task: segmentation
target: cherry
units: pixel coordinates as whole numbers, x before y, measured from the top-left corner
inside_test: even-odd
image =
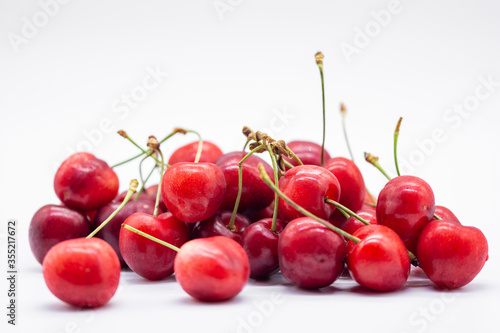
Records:
[[[273,173],[272,167],[260,158],[254,155],[250,155],[242,164],[242,192],[238,208],[238,212],[249,213],[261,210],[270,205],[274,198],[274,193],[260,180],[257,166],[260,162],[264,165],[268,175],[272,177]],[[221,209],[228,210],[233,210],[238,195],[239,163],[241,159],[247,155],[245,151],[228,153],[221,156],[217,159],[215,163],[222,171],[224,175],[226,183],[226,194]]]
[[[241,236],[240,243],[245,250],[248,256],[250,264],[250,278],[260,280],[268,278],[274,274],[279,270],[278,243],[279,235],[285,226],[283,221],[278,219],[276,222],[276,232],[271,231],[272,225],[272,218],[266,218],[249,225]]]
[[[91,229],[91,223],[86,215],[78,211],[63,206],[47,205],[40,208],[34,215],[31,221],[29,229],[29,240],[31,249],[37,261],[41,264],[47,252],[55,245],[65,240],[84,237],[90,233]]]
[[[349,240],[347,247],[347,266],[353,278],[361,285],[377,291],[393,291],[402,288],[407,280],[409,275],[411,266],[409,256],[404,244],[398,235],[390,228],[380,225],[371,225],[360,228],[352,235],[362,240],[356,244]]]
[[[139,200],[149,202],[153,205],[155,204],[156,197],[155,199],[156,192],[153,193],[155,194],[149,194],[149,190],[146,190],[138,196],[138,193],[136,193],[132,196],[131,200]],[[113,200],[121,203],[127,194],[127,191],[123,191]]]
[[[279,266],[284,277],[292,283],[302,288],[320,288],[328,286],[333,283],[342,272],[344,267],[344,261],[346,254],[346,244],[343,238],[323,225],[308,217],[302,217],[290,221],[280,235],[278,243]]]
[[[69,304],[79,307],[97,307],[106,304],[116,292],[120,277],[120,263],[116,254],[112,247],[103,240],[95,238],[78,238],[61,242],[52,247],[47,254],[43,262],[43,275],[48,288],[56,297]]]
[[[125,262],[135,273],[149,280],[157,280],[168,276],[173,273],[174,259],[176,255],[175,251],[138,235],[122,227],[119,236],[119,248]],[[185,223],[178,220],[170,213],[165,213],[155,217],[149,214],[141,213],[135,213],[128,217],[124,222],[125,224],[148,233],[152,236],[178,247],[190,240],[189,231]]]
[[[417,256],[419,261],[419,265],[432,282],[441,288],[454,289],[465,286],[473,280],[481,270],[488,258],[488,244],[484,235],[478,228],[460,225],[455,222],[450,222],[442,220],[429,223],[423,230],[418,240],[417,249]]]
[[[292,141],[286,144],[295,154],[302,162],[305,165],[314,165],[321,166],[321,159],[322,147],[314,142],[306,141]],[[292,158],[284,157],[286,161],[295,166],[300,165],[296,160]],[[329,153],[324,149],[324,162],[331,158]]]
[[[228,227],[231,218],[232,212],[228,211],[221,211],[223,210],[217,212],[214,216],[204,221],[197,222],[191,232],[193,238],[205,238],[215,236],[223,236],[231,238],[237,242],[239,242],[242,235],[251,222],[247,217],[241,214],[236,214],[234,226],[234,230],[230,230]]]
[[[185,145],[175,150],[168,160],[168,164],[172,165],[176,163],[183,162],[194,162],[198,150],[199,142],[200,141],[196,141]],[[217,158],[223,154],[222,150],[218,146],[211,142],[207,141],[203,141],[201,156],[199,162],[207,162],[214,163]]]
[[[353,161],[342,157],[337,157],[330,159],[324,164],[324,168],[331,172],[337,179],[340,185],[341,190],[338,202],[355,212],[361,209],[367,194],[363,177],[359,169]],[[338,209],[332,214],[332,218],[343,221],[345,221],[345,218]]]
[[[195,222],[208,219],[214,215],[220,207],[225,198],[226,183],[223,172],[214,164],[210,163],[199,163],[181,162],[171,166],[164,174],[162,180],[161,195],[166,206],[173,215],[180,220],[186,222]]]
[[[346,232],[350,234],[354,234],[357,230],[364,226],[366,226],[366,224],[362,223],[360,220],[353,216],[351,216],[340,225],[340,228]],[[365,220],[371,225],[375,224],[379,224],[378,223],[376,219],[376,214],[374,210],[362,210],[357,212],[357,214]]]
[[[435,201],[433,192],[431,188],[425,181],[420,178],[412,176],[399,176],[389,181],[382,190],[379,195],[376,210],[377,220],[379,224],[388,226],[395,231],[401,237],[403,241],[418,237],[421,231],[429,222],[433,218],[435,207]]]
[[[155,198],[158,190],[158,184],[148,187],[145,191],[151,197]],[[166,207],[165,203],[163,201],[162,197],[160,196],[159,206],[160,212],[167,212],[168,210]]]
[[[437,205],[435,207],[435,215],[439,216],[442,220],[445,220],[451,222],[455,222],[459,224],[461,224],[459,220],[451,210],[443,206]]]
[[[259,211],[252,213],[245,214],[252,222],[256,222],[266,218],[272,218],[274,209],[274,203],[273,201],[270,205],[263,209]]]
[[[54,187],[56,194],[63,203],[68,207],[84,211],[92,211],[109,202],[118,194],[119,182],[117,175],[107,164],[90,153],[80,152],[72,155],[63,162],[57,171],[54,180]]]
[[[328,219],[336,208],[332,205],[325,203],[326,198],[336,201],[340,198],[340,184],[334,175],[329,171],[321,167],[313,165],[301,165],[293,168],[286,172],[279,182],[279,187],[282,192],[292,200],[313,214],[323,219]],[[279,204],[280,216],[286,221],[290,221],[303,215],[286,202],[280,199]]]

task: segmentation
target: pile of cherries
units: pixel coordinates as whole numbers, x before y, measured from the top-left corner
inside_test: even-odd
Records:
[[[198,300],[211,302],[230,299],[241,291],[249,279],[265,280],[279,271],[291,283],[301,288],[321,288],[331,285],[346,268],[357,283],[372,290],[390,292],[404,287],[413,265],[419,267],[437,287],[453,289],[468,285],[480,271],[488,258],[488,244],[480,229],[463,225],[449,209],[436,205],[432,188],[421,178],[402,175],[389,180],[376,199],[367,191],[362,174],[352,159],[330,156],[323,146],[309,141],[294,141],[286,143],[245,127],[246,143],[242,151],[223,153],[216,144],[201,139],[179,148],[165,161],[160,145],[177,133],[197,132],[177,129],[160,141],[151,135],[146,150],[139,146],[123,131],[118,132],[140,149],[139,154],[112,167],[89,153],[81,152],[70,156],[61,164],[54,178],[54,189],[62,204],[42,206],[33,217],[29,231],[31,250],[43,267],[43,276],[50,291],[61,300],[77,307],[97,307],[109,302],[118,287],[121,270],[128,268],[147,280],[158,280],[174,274],[182,289]],[[114,169],[126,162],[138,161],[154,160],[155,165],[145,180],[132,180],[128,191],[118,195],[119,181]],[[155,170],[160,171],[160,184],[145,187]],[[377,157],[367,154],[366,160],[381,170]],[[268,154],[272,163],[266,162],[256,154]],[[400,121],[395,132],[395,157],[397,169],[396,147]],[[322,58],[316,59],[322,75]]]

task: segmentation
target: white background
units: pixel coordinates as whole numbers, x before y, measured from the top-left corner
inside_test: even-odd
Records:
[[[480,87],[482,79],[500,82],[500,3],[493,1],[427,1],[401,0],[397,12],[382,29],[371,13],[388,9],[390,1],[248,1],[232,0],[164,1],[69,1],[44,23],[39,1],[1,0],[0,9],[1,215],[2,253],[6,253],[5,235],[7,218],[18,219],[18,327],[6,325],[7,279],[0,279],[1,326],[11,332],[105,332],[112,331],[229,332],[325,332],[349,330],[371,332],[494,332],[498,314],[498,267],[499,137],[500,86]],[[85,149],[113,164],[137,153],[135,148],[113,132],[122,128],[143,145],[151,133],[161,138],[178,126],[199,130],[205,139],[216,142],[225,152],[240,148],[245,140],[240,133],[242,125],[270,131],[276,138],[321,141],[321,96],[319,74],[313,56],[318,49],[324,52],[327,107],[327,148],[333,156],[349,156],[342,137],[338,107],[341,101],[347,105],[351,144],[367,184],[376,193],[385,183],[384,177],[361,159],[365,150],[380,156],[382,165],[393,175],[392,132],[399,116],[403,116],[399,150],[404,172],[422,177],[432,185],[437,203],[450,207],[464,224],[478,226],[488,238],[491,258],[473,283],[451,294],[438,291],[416,271],[405,290],[384,295],[366,291],[344,276],[330,287],[315,291],[298,290],[278,276],[267,283],[251,282],[235,300],[221,304],[199,304],[186,295],[172,277],[156,283],[148,282],[131,273],[123,274],[119,291],[106,307],[93,311],[75,310],[56,299],[45,286],[40,267],[31,254],[26,235],[32,215],[44,204],[58,203],[52,184],[57,165],[73,151]],[[122,97],[138,91],[149,70],[157,68],[168,75],[133,107],[124,107]],[[136,164],[118,169],[122,189],[138,175]],[[180,145],[194,140],[194,136],[174,138],[162,147],[167,155]],[[26,25],[36,17],[39,27],[28,36]],[[371,28],[369,40],[360,45],[360,30]],[[358,51],[347,58],[340,47],[349,44]],[[468,103],[461,116],[452,107]],[[435,131],[442,133],[438,143],[429,141]],[[15,35],[25,39],[17,46],[11,42]],[[231,10],[220,12],[213,5],[230,6]],[[1,267],[5,273],[6,254],[2,254]],[[106,122],[113,130],[100,128]]]

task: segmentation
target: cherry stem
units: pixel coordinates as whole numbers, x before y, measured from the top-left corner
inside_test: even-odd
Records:
[[[186,132],[195,134],[198,136],[199,142],[197,152],[195,156],[195,158],[194,163],[198,163],[201,157],[203,146],[203,141],[200,134],[197,132],[193,130],[186,130]]]
[[[134,140],[130,138],[126,132],[122,130],[118,131],[118,133],[123,137],[127,139],[129,141],[139,149],[141,150],[142,154],[147,154],[147,157],[152,157],[157,163],[161,163],[160,162],[156,157],[152,155],[152,153],[151,149],[147,150],[147,151],[145,150],[137,144]]]
[[[389,181],[392,179],[379,164],[378,161],[379,158],[369,153],[364,152],[365,159],[366,161],[376,167]]]
[[[287,167],[292,168],[295,166],[286,160],[284,158],[283,160],[284,163]]]
[[[138,186],[138,181],[134,178],[130,183],[128,192],[127,193],[123,201],[111,215],[97,227],[94,231],[89,234],[86,238],[91,238],[96,234],[110,221],[114,218],[119,211],[123,208],[133,195],[136,191]]]
[[[141,178],[142,183],[141,187],[137,193],[135,197],[134,201],[138,201],[140,196],[144,190],[145,188],[145,186],[149,179],[152,174],[156,168],[156,164],[149,173],[145,180],[143,182]],[[142,164],[142,161],[141,162]],[[142,174],[141,175],[142,177]]]
[[[171,244],[146,233],[126,224],[122,224],[122,227],[137,234],[155,242],[167,247],[177,252],[181,249]]]
[[[266,145],[262,144],[258,146],[257,146],[243,157],[238,164],[238,192],[237,196],[231,217],[230,221],[227,227],[227,228],[232,231],[236,230],[234,225],[241,197],[242,191],[243,182],[242,169],[242,163],[249,157],[254,153],[265,146]]]
[[[137,155],[124,161],[123,161],[112,166],[110,167],[113,168],[114,168],[127,163],[132,161],[138,158],[144,154],[142,153],[141,153]]]
[[[279,182],[278,168],[277,167],[276,158],[273,152],[270,144],[267,144],[267,148],[271,158],[274,175],[274,183],[276,186]],[[278,211],[279,195],[275,192],[274,205],[272,221],[271,230],[274,233],[276,233],[277,225],[277,217]]]
[[[404,118],[400,117],[396,126],[394,133],[394,158],[397,174],[398,176],[402,175],[400,173],[398,162],[397,151],[397,146],[400,129],[400,126],[403,119]]]
[[[288,203],[294,208],[302,214],[313,219],[333,231],[357,244],[360,240],[360,239],[346,232],[341,229],[334,226],[328,222],[316,216],[305,209],[293,201],[289,198],[282,192],[279,189],[270,179],[261,163],[260,162],[258,166],[260,177],[268,186],[284,200]]]
[[[340,109],[342,117],[342,124],[343,132],[346,144],[352,161],[354,162],[354,158],[349,141],[346,128],[345,122],[347,109],[343,103],[340,104]]]
[[[367,202],[364,202],[364,206],[365,205],[376,208],[377,206],[378,205]]]
[[[324,56],[321,52],[317,52],[315,56],[316,60],[316,63],[318,67],[320,72],[321,82],[322,94],[323,124],[322,148],[321,153],[321,166],[323,166],[324,162],[324,150],[326,131],[326,122],[325,101],[324,79],[323,68],[323,60]]]
[[[344,216],[344,218],[348,219],[350,216],[348,213],[341,209],[338,209],[340,213]]]
[[[287,146],[287,151],[291,154],[293,158],[299,165],[303,165],[303,163],[297,155]],[[293,167],[293,165],[290,166]]]
[[[158,149],[161,159],[161,163],[160,180],[158,184],[157,192],[156,197],[155,206],[153,216],[156,217],[158,216],[159,206],[161,191],[162,184],[162,180],[163,174],[165,170],[164,157],[162,152]]]
[[[332,200],[328,198],[325,198],[325,202],[329,204],[333,205],[341,211],[343,211],[350,216],[352,216],[359,220],[361,222],[366,225],[370,225],[371,224],[348,208],[341,204],[336,201]]]

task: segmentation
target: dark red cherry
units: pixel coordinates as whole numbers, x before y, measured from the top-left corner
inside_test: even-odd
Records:
[[[266,218],[271,218],[273,217],[274,209],[274,200],[270,205],[263,209],[253,213],[244,214],[253,222],[256,222]]]
[[[235,223],[234,222],[235,229],[231,231],[228,227],[232,213],[231,211],[221,211],[223,210],[217,212],[214,216],[204,221],[197,222],[191,232],[192,238],[206,238],[216,236],[223,236],[231,238],[238,242],[240,241],[241,236],[245,230],[252,222],[245,216],[241,214],[236,214]]]
[[[347,260],[346,262],[352,277],[361,285],[373,290],[386,292],[396,290],[402,288],[405,284],[408,278],[411,266],[409,256],[403,242],[397,234],[390,228],[380,225],[363,226],[352,235],[361,239],[359,243],[355,244],[351,241],[348,242],[347,251]]]
[[[241,197],[238,209],[238,212],[249,213],[261,210],[270,205],[274,198],[274,192],[259,178],[258,164],[262,163],[269,176],[274,180],[273,168],[259,157],[254,154],[245,160],[242,165],[242,178],[243,184]],[[222,155],[218,158],[215,163],[223,172],[226,182],[226,195],[223,203],[220,209],[229,210],[233,210],[236,200],[238,192],[238,165],[241,159],[246,156],[247,152],[233,152]]]
[[[328,219],[332,214],[335,209],[335,206],[325,203],[326,198],[336,201],[339,200],[341,190],[339,182],[331,172],[321,167],[313,165],[301,165],[288,170],[279,182],[279,187],[282,192],[292,200],[313,214],[323,219]],[[289,204],[283,200],[279,200],[279,207],[280,217],[287,221],[303,216]]]
[[[48,288],[57,298],[71,305],[78,307],[97,307],[106,304],[112,297],[118,288],[120,276],[120,264],[116,253],[108,243],[98,238],[78,238],[61,242],[52,247],[47,254],[43,262],[43,275]]]
[[[302,288],[320,288],[328,286],[334,282],[343,270],[346,253],[346,244],[344,239],[336,233],[319,223],[308,217],[303,217],[290,221],[280,235],[278,243],[278,247],[279,263],[281,271],[284,277],[293,284]]]
[[[220,169],[213,163],[200,163],[180,162],[169,167],[163,176],[162,181],[161,194],[164,202],[169,211],[177,218],[182,221],[190,223],[205,220],[213,216],[219,209],[225,197],[226,184],[224,175]]]
[[[482,269],[488,258],[488,244],[484,235],[478,228],[462,226],[454,222],[443,221],[431,222],[424,228],[418,240],[417,249],[417,256],[419,261],[419,265],[432,282],[434,282],[438,287],[452,289],[463,287],[472,281]]]
[[[284,222],[278,219],[276,222],[276,232],[271,232],[272,222],[272,218],[266,218],[251,224],[241,236],[240,243],[245,250],[248,256],[250,264],[250,278],[260,280],[267,279],[279,270],[278,245],[279,235],[285,226]]]
[[[178,149],[173,152],[168,161],[168,164],[172,165],[176,163],[183,162],[194,162],[198,150],[199,142],[195,141],[178,148]],[[217,158],[223,154],[222,150],[218,146],[211,142],[207,141],[203,141],[202,151],[201,156],[199,162],[205,162],[214,163]]]
[[[352,216],[340,225],[340,227],[343,230],[352,235],[353,234],[359,229],[364,226],[366,225],[353,216]],[[371,225],[376,224],[378,224],[376,218],[376,214],[374,210],[370,210],[366,211],[362,210],[356,213],[357,215],[361,217],[365,220]]]
[[[65,206],[79,210],[86,211],[92,211],[106,204],[115,198],[118,192],[119,186],[119,181],[115,172],[107,164],[90,153],[80,152],[72,155],[63,162],[57,171],[54,180],[54,187],[56,194]]]
[[[85,237],[92,231],[91,227],[91,223],[88,218],[84,213],[63,206],[47,205],[40,208],[34,215],[31,221],[29,229],[29,241],[31,249],[37,261],[41,264],[47,252],[55,245],[65,240],[77,238]]]
[[[431,188],[425,181],[420,178],[412,176],[399,176],[389,181],[379,194],[376,211],[378,224],[387,226],[395,231],[401,237],[403,241],[418,237],[421,231],[429,222],[433,217],[435,206],[435,201],[433,192]]]
[[[177,253],[173,250],[128,230],[121,227],[119,238],[119,245],[123,258],[126,263],[134,272],[143,277],[150,280],[157,280],[173,274],[174,260]],[[137,213],[128,217],[123,223],[175,246],[180,247],[189,240],[189,231],[185,223],[177,219],[170,213],[165,213],[155,217],[151,214]]]
[[[451,221],[455,222],[461,225],[460,221],[459,220],[451,210],[443,206],[437,205],[435,207],[435,214],[441,218],[442,220]]]
[[[286,144],[295,154],[301,160],[304,165],[314,165],[321,166],[321,155],[322,149],[321,145],[308,141],[292,141]],[[293,165],[296,166],[299,164],[292,158],[290,159],[286,157],[284,158]],[[324,162],[331,158],[329,154],[325,148],[324,155]]]

